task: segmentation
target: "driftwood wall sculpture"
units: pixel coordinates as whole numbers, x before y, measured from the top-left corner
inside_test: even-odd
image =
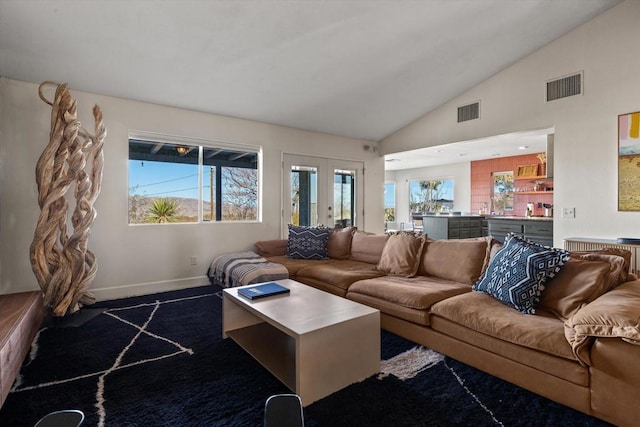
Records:
[[[103,167],[103,145],[106,132],[100,108],[96,104],[93,108],[95,124],[95,135],[88,134],[77,119],[77,105],[66,85],[47,81],[39,86],[39,97],[52,107],[50,140],[37,162],[36,179],[38,190],[38,202],[41,210],[30,249],[30,258],[33,271],[44,294],[45,305],[54,316],[63,316],[77,311],[81,306],[95,302],[93,294],[88,289],[96,274],[97,265],[95,256],[87,247],[90,230],[96,215],[93,205],[100,191]],[[68,233],[68,212],[70,207],[65,195],[73,185],[75,205],[71,217],[72,234]],[[43,89],[47,86],[56,86],[53,103],[44,97]]]

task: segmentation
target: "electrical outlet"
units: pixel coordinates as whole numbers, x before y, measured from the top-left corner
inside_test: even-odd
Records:
[[[575,218],[575,208],[571,207],[572,208],[562,208],[562,217],[565,218]]]
[[[190,259],[190,264],[193,265],[197,265],[197,258],[195,256],[191,256]]]

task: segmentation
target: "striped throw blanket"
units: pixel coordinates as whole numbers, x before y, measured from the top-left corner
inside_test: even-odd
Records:
[[[283,265],[271,262],[253,252],[242,252],[238,253],[232,253],[219,256],[212,261],[207,274],[211,282],[226,288],[288,278],[288,270]]]

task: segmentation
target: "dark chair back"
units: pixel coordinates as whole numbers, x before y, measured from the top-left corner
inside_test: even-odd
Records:
[[[295,394],[277,394],[269,397],[265,404],[265,408],[264,427],[304,427],[304,422],[302,402],[299,396]]]
[[[38,421],[35,427],[79,427],[83,422],[85,417],[83,412],[78,410],[61,410],[55,412],[49,413]]]

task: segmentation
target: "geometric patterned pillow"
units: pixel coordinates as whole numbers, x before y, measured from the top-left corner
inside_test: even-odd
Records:
[[[290,258],[297,259],[315,259],[319,260],[328,259],[327,244],[331,229],[324,227],[314,227],[296,226],[288,223],[288,238],[287,251],[286,255]]]
[[[508,235],[505,240],[505,244],[495,255],[484,274],[473,286],[473,290],[486,293],[521,312],[534,315],[546,283],[558,273],[563,265],[568,261],[570,256],[569,252],[561,249],[542,246],[525,240],[513,235]]]

